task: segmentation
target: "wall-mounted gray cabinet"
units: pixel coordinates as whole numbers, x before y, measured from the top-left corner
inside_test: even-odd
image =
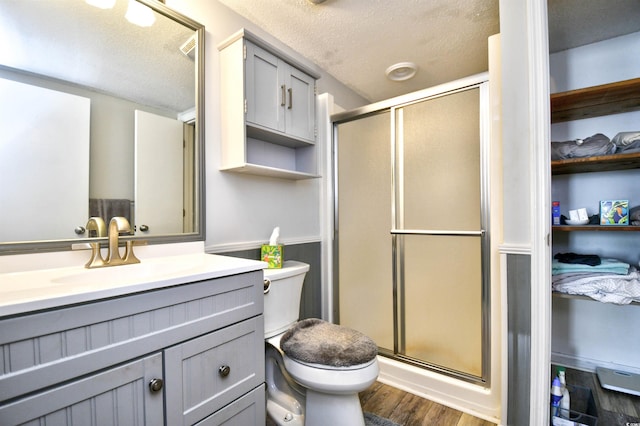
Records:
[[[113,423],[104,419],[117,419],[118,424],[174,425],[217,424],[244,425],[247,418],[256,419],[252,424],[265,424],[264,387],[264,342],[262,272],[256,271],[143,293],[0,319],[0,425],[40,422],[65,425],[86,425],[96,418],[102,423]]]
[[[316,122],[315,106],[316,94],[315,83],[318,75],[279,50],[242,29],[219,46],[221,63],[222,138],[221,147],[221,170],[231,171],[291,179],[305,179],[317,177]]]

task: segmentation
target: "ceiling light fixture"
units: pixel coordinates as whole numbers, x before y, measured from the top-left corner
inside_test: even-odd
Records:
[[[155,16],[153,10],[147,6],[135,0],[129,0],[127,11],[125,17],[128,21],[136,25],[143,27],[148,27],[152,25],[155,21]]]
[[[101,9],[109,9],[113,8],[114,5],[116,0],[85,0],[87,4],[97,7]]]
[[[323,3],[327,0],[308,0],[310,3],[318,5],[316,4],[319,4]]]
[[[405,81],[410,79],[414,77],[418,69],[417,65],[411,62],[402,62],[393,65],[387,68],[385,72],[388,79],[395,81]]]

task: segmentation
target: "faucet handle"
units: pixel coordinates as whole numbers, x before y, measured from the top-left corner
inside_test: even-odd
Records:
[[[89,237],[92,237],[92,231],[96,232],[96,237],[107,237],[107,230],[104,219],[98,216],[93,216],[95,217],[90,217],[85,227]]]

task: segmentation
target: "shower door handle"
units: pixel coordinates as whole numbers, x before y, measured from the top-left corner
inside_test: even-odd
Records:
[[[425,230],[403,229],[401,230],[397,229],[393,229],[389,232],[393,235],[423,235],[446,236],[482,236],[485,234],[485,230],[471,231],[460,231],[438,230]]]

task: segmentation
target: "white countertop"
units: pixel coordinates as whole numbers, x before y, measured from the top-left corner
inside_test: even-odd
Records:
[[[259,270],[265,267],[266,263],[258,261],[203,253],[190,254],[142,259],[139,264],[87,269],[82,265],[78,266],[5,273],[0,273],[0,317],[85,302],[192,282]]]

